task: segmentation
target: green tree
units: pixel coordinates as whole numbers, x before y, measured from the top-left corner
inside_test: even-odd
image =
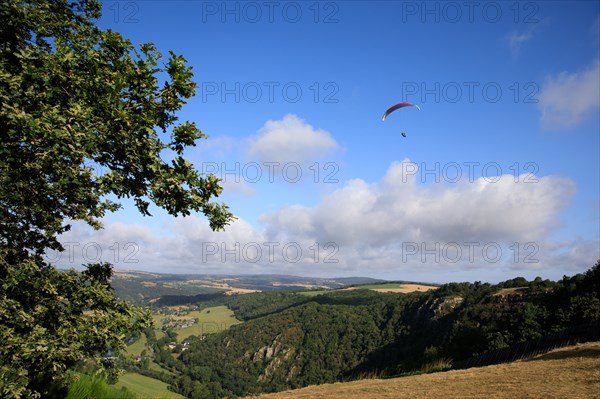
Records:
[[[47,394],[49,385],[66,384],[67,370],[83,357],[97,356],[105,351],[122,347],[126,336],[147,326],[150,320],[144,312],[116,299],[109,283],[113,271],[108,264],[89,265],[84,273],[60,272],[43,261],[42,254],[49,249],[63,250],[57,236],[70,229],[72,221],[84,221],[98,230],[105,212],[118,210],[121,205],[108,199],[132,198],[142,215],[150,215],[149,207],[152,202],[174,216],[202,212],[213,230],[221,230],[235,218],[224,203],[211,202],[223,192],[215,175],[201,175],[184,157],[184,150],[205,136],[192,121],[179,122],[176,114],[195,93],[196,86],[191,69],[184,58],[171,52],[166,60],[151,43],[135,47],[118,33],[100,29],[93,23],[102,14],[99,0],[3,0],[0,6],[0,228],[0,397],[34,397]]]

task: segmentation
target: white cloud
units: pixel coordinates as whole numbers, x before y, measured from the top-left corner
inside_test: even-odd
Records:
[[[517,58],[525,46],[536,38],[540,36],[541,31],[549,28],[550,19],[546,18],[540,20],[535,23],[530,23],[523,27],[517,29],[513,29],[507,39],[508,46],[513,57]]]
[[[402,239],[446,241],[461,240],[504,240],[509,239],[528,240],[541,238],[557,226],[557,215],[566,205],[574,190],[574,184],[569,180],[556,177],[542,177],[533,184],[506,174],[497,180],[480,178],[471,182],[465,181],[453,186],[440,185],[422,186],[416,184],[416,174],[407,174],[416,167],[409,161],[393,163],[382,180],[375,184],[369,184],[359,179],[347,182],[345,186],[328,195],[314,208],[296,206],[283,208],[275,214],[265,216],[264,220],[271,230],[306,234],[350,245],[382,245]]]
[[[338,144],[328,131],[317,129],[295,115],[289,114],[278,120],[269,120],[259,131],[257,136],[250,139],[247,154],[249,158],[265,162],[277,162],[281,163],[292,162],[303,163],[315,160],[339,148]]]
[[[414,270],[427,268],[431,271],[441,268],[450,269],[471,268],[488,263],[482,251],[488,244],[492,258],[494,249],[501,246],[504,252],[503,261],[510,261],[509,246],[517,242],[521,245],[543,242],[550,233],[559,226],[559,215],[567,205],[576,187],[571,180],[551,176],[539,178],[536,183],[527,183],[523,175],[516,183],[513,175],[504,175],[497,181],[481,178],[471,181],[464,181],[452,186],[437,184],[426,186],[418,185],[414,174],[407,175],[406,171],[414,171],[414,164],[405,161],[393,163],[381,181],[371,184],[358,179],[347,182],[345,186],[328,195],[314,208],[299,206],[285,207],[273,214],[263,216],[262,222],[267,225],[267,236],[291,237],[324,243],[332,242],[339,246],[340,263],[355,270],[363,270],[363,274],[393,270],[399,267]],[[439,258],[451,259],[455,250],[464,251],[456,264]],[[423,258],[422,254],[432,249],[437,253]],[[469,250],[477,252],[475,258],[470,259]],[[408,259],[402,257],[415,250]]]
[[[102,249],[103,260],[115,263],[115,268],[180,273],[204,273],[237,274],[269,273],[321,276],[361,275],[438,281],[447,281],[471,275],[480,280],[504,273],[508,278],[526,271],[543,275],[550,270],[559,271],[569,267],[578,272],[590,267],[599,256],[598,241],[551,242],[548,237],[559,227],[559,218],[574,192],[575,186],[571,180],[552,176],[542,177],[531,183],[532,177],[505,175],[498,180],[479,178],[452,184],[419,185],[413,164],[407,160],[393,163],[379,182],[370,183],[358,179],[350,180],[342,187],[326,195],[313,207],[298,205],[286,206],[261,218],[264,228],[258,229],[241,218],[221,232],[212,232],[204,218],[194,216],[174,219],[157,232],[144,226],[113,223],[97,233],[79,224],[62,238],[63,242],[79,241],[73,261],[65,253],[59,265],[76,265],[96,259],[85,259],[81,249],[89,242],[98,243]],[[116,241],[121,252],[118,263],[113,260]],[[134,243],[137,247],[124,248],[125,243]]]
[[[596,241],[579,238],[575,240],[547,241],[541,243],[538,250],[534,253],[532,248],[522,253],[523,261],[527,257],[537,260],[531,265],[541,269],[552,269],[556,270],[559,277],[563,275],[570,275],[582,272],[588,269],[598,260],[600,260],[600,243]],[[511,269],[516,269],[523,265],[515,264]]]
[[[252,243],[261,244],[267,240],[246,222],[239,219],[230,225],[225,231],[213,232],[205,219],[191,216],[175,219],[164,225],[160,232],[156,232],[143,225],[118,223],[106,224],[103,230],[95,231],[85,224],[80,222],[74,223],[71,231],[61,235],[60,240],[66,249],[63,253],[49,252],[46,256],[47,260],[61,267],[79,267],[84,263],[107,262],[111,263],[118,269],[156,271],[166,273],[217,273],[234,274],[245,273],[245,257],[249,259],[254,258],[249,250],[256,246]],[[248,247],[245,254],[242,251],[244,245]]]
[[[589,115],[600,107],[600,61],[596,60],[593,64],[579,72],[572,73],[564,72],[548,77],[541,89],[539,97],[539,106],[541,114],[541,124],[544,129],[555,130],[574,127],[580,123]]]
[[[204,175],[213,174],[222,180],[222,185],[226,194],[231,193],[247,197],[257,195],[252,183],[283,181],[291,183],[318,181],[318,172],[323,172],[323,180],[333,179],[330,167],[337,167],[331,158],[325,160],[325,156],[332,156],[340,147],[330,133],[324,130],[315,128],[295,115],[288,114],[279,120],[268,120],[258,131],[256,135],[240,139],[224,136],[201,142],[190,158],[198,170]],[[323,161],[323,166],[317,163]]]
[[[199,152],[208,153],[212,156],[218,159],[237,151],[238,143],[234,138],[227,136],[207,136],[209,138],[197,141],[197,147]]]
[[[60,236],[59,241],[63,244],[65,251],[61,253],[54,251],[47,252],[46,260],[61,267],[79,267],[83,264],[87,263],[108,262],[119,266],[139,263],[139,249],[145,247],[152,248],[156,241],[156,235],[149,227],[139,224],[129,224],[121,222],[106,224],[103,229],[96,231],[83,222],[71,222],[72,229]]]
[[[526,33],[513,33],[509,38],[509,47],[513,56],[518,56],[521,49],[524,44],[533,38],[533,33],[530,31]]]
[[[223,174],[223,179],[220,184],[226,194],[237,194],[248,197],[256,195],[256,190],[245,180],[240,178],[236,179],[237,175],[232,178],[227,178],[227,175]]]

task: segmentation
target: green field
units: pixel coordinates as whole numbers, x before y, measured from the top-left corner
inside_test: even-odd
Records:
[[[326,294],[332,292],[332,290],[308,290],[304,291],[299,291],[296,293],[310,297],[314,297],[318,295]]]
[[[141,337],[135,342],[127,347],[125,351],[126,353],[127,354],[135,357],[140,355],[142,351],[146,349],[147,339],[145,335],[146,334],[141,334]]]
[[[234,313],[225,306],[217,306],[198,311],[192,311],[184,316],[177,316],[172,318],[179,319],[197,319],[200,321],[189,327],[181,329],[176,328],[177,338],[178,342],[182,342],[192,335],[201,336],[207,334],[224,331],[233,325],[241,323],[241,321],[235,318]],[[143,333],[141,338],[126,348],[126,353],[132,357],[140,355],[143,350],[147,349],[147,338]],[[156,313],[152,315],[155,323],[155,330],[156,338],[159,339],[165,335],[161,330],[163,323],[163,319],[167,318],[166,316]]]
[[[165,373],[170,375],[172,376],[176,375],[174,373],[162,367],[158,364],[152,361],[153,362],[150,362],[148,367],[151,371],[152,370]]]
[[[141,399],[184,399],[184,396],[178,394],[170,391],[167,389],[168,385],[161,381],[134,373],[126,373],[120,377],[119,382],[114,385],[118,388],[124,387]]]
[[[355,288],[360,289],[396,289],[401,288],[401,287],[406,284],[396,283],[384,283],[380,284],[369,284],[356,286]]]
[[[200,311],[193,311],[184,317],[189,318],[195,318],[200,321],[189,327],[181,329],[176,329],[178,341],[182,342],[190,336],[192,335],[201,336],[205,334],[220,332],[227,329],[233,325],[241,323],[238,319],[236,319],[233,312],[225,306],[217,306],[215,307],[207,308]]]

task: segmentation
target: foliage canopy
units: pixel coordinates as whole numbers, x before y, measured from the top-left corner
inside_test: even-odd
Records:
[[[6,0],[0,7],[3,23],[0,27],[0,124],[2,130],[0,150],[0,244],[6,248],[27,250],[41,253],[47,249],[63,249],[55,237],[70,228],[68,220],[82,220],[97,228],[102,227],[99,220],[107,210],[114,211],[120,206],[105,197],[110,194],[120,198],[133,198],[140,212],[148,216],[150,200],[173,215],[189,215],[191,211],[203,212],[215,231],[222,228],[234,219],[226,205],[210,202],[211,197],[219,195],[222,190],[215,175],[203,176],[183,157],[184,149],[205,136],[192,121],[179,123],[175,113],[195,94],[196,84],[184,58],[171,52],[164,65],[162,56],[151,43],[141,45],[138,49],[116,32],[99,30],[91,20],[100,17],[101,4],[97,1],[37,0]]]
[[[191,69],[183,57],[170,52],[165,60],[151,42],[137,47],[114,31],[99,29],[93,22],[102,14],[99,0],[3,0],[0,6],[0,206],[0,397],[37,397],[50,395],[53,388],[68,384],[68,370],[84,358],[98,358],[105,351],[122,348],[126,335],[144,329],[150,322],[149,314],[116,298],[109,284],[112,271],[110,264],[90,264],[83,273],[60,272],[43,260],[41,255],[49,249],[63,250],[57,236],[69,230],[73,221],[83,221],[98,230],[105,212],[120,209],[119,199],[132,198],[141,214],[148,215],[150,203],[154,203],[175,217],[201,211],[214,231],[222,229],[235,219],[225,204],[211,201],[223,192],[215,175],[201,175],[184,156],[184,150],[205,136],[193,121],[179,122],[176,114],[197,89]]]

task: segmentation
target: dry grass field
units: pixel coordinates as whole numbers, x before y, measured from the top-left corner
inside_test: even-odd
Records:
[[[342,290],[346,290],[367,289],[378,292],[397,293],[402,293],[423,292],[436,289],[440,287],[420,284],[416,284],[386,283],[381,284],[371,284],[354,287],[343,288]]]
[[[401,286],[397,288],[373,288],[372,290],[379,292],[393,292],[400,293],[423,292],[436,289],[439,287],[417,284],[401,284]]]
[[[555,399],[572,398],[581,399],[600,398],[600,341],[558,349],[532,359],[485,367],[382,380],[365,380],[308,387],[297,390],[259,396],[254,399],[354,399],[445,398],[478,398],[493,399],[524,398]]]
[[[364,289],[385,293],[402,293],[423,292],[436,289],[440,287],[435,286],[416,284],[386,283],[382,283],[380,284],[369,284],[352,287],[342,288],[338,291],[350,291]],[[300,294],[312,297],[319,295],[335,292],[336,290],[327,289],[323,290],[313,290],[299,291]]]

